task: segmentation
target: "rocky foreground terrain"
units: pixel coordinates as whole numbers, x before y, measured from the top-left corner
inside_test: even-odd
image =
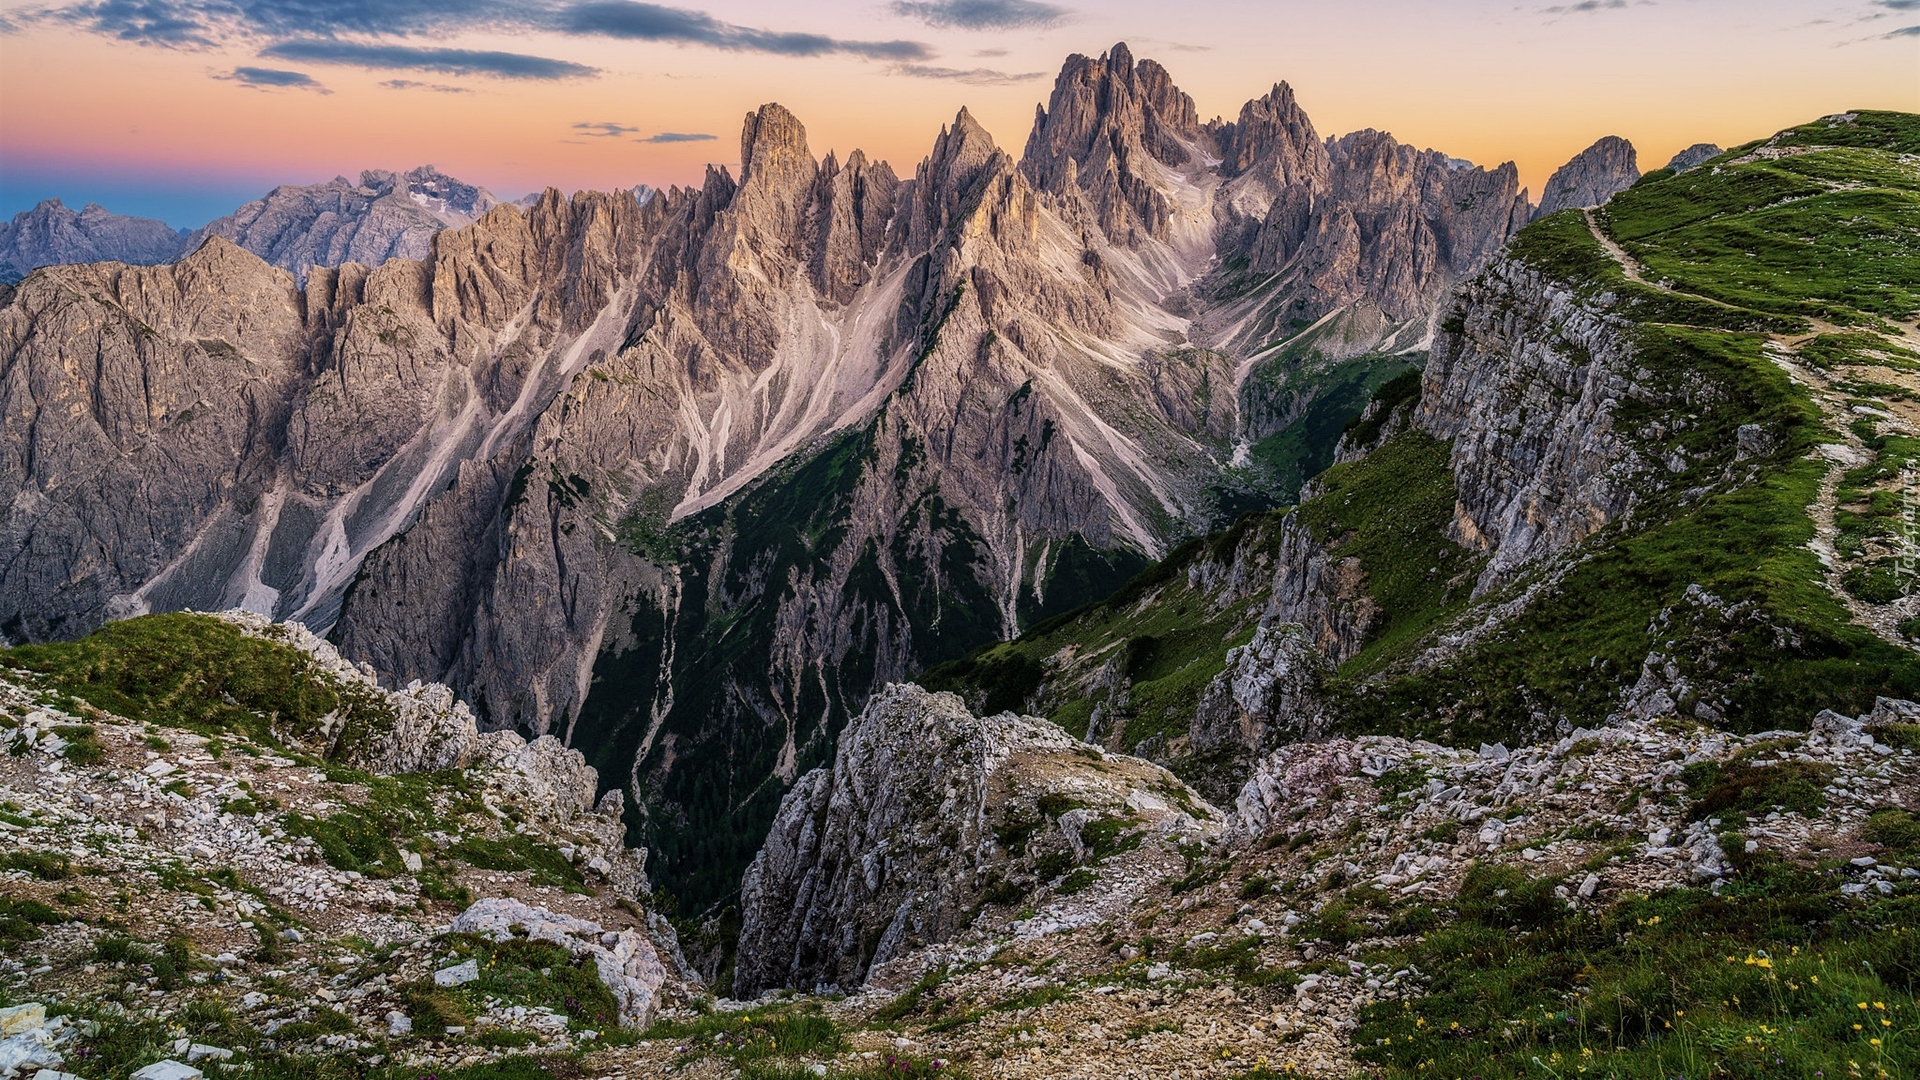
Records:
[[[302,630],[234,615],[149,617],[102,631],[83,654],[27,649],[4,654],[8,756],[0,760],[2,1073],[106,1079],[169,1060],[209,1076],[1080,1077],[1527,1074],[1532,1060],[1607,1064],[1614,1076],[1669,1075],[1702,1058],[1757,1067],[1782,1054],[1847,1075],[1910,1075],[1920,961],[1911,915],[1920,894],[1920,705],[1883,699],[1860,718],[1822,712],[1803,730],[1736,736],[1675,716],[1623,720],[1537,745],[1456,749],[1396,737],[1337,738],[1291,744],[1264,757],[1224,812],[1151,764],[1087,746],[1037,718],[972,716],[953,695],[891,687],[854,723],[835,762],[797,784],[745,886],[745,927],[729,979],[704,987],[665,921],[649,911],[641,854],[627,850],[578,757],[547,740],[478,735],[442,686],[384,692]],[[258,663],[288,663],[337,695],[311,728],[292,698],[247,731]],[[189,668],[175,643],[190,636],[231,675]],[[109,713],[86,698],[146,706]]]
[[[0,1042],[0,1075],[51,1067],[94,1078],[169,1056],[202,1069],[285,1070],[288,1057],[341,1057],[345,1069],[402,1061],[427,1067],[499,1057],[504,1048],[571,1049],[584,1039],[646,1027],[665,1004],[693,994],[672,928],[650,910],[643,852],[625,847],[618,791],[599,799],[594,771],[556,741],[477,731],[471,713],[438,684],[388,691],[306,631],[237,612],[223,618],[172,616],[120,625],[87,643],[84,656],[9,656],[0,689],[8,754],[0,759],[0,936],[7,941],[7,1004],[51,1005],[68,1020],[41,1024],[33,1010],[12,1013]]]

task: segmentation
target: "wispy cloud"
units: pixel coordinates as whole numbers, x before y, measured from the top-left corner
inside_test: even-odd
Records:
[[[557,26],[565,33],[626,39],[701,45],[725,50],[758,52],[801,57],[847,53],[876,59],[917,60],[933,56],[932,48],[922,43],[902,40],[884,41],[847,40],[811,33],[773,31],[724,23],[702,12],[626,0],[590,0],[561,9]]]
[[[219,79],[236,82],[248,87],[260,89],[303,89],[325,94],[332,93],[325,86],[306,73],[296,71],[248,66],[241,66],[233,69],[232,73],[214,76]]]
[[[1550,6],[1541,9],[1542,13],[1558,17],[1569,15],[1594,14],[1606,11],[1622,10],[1635,6],[1654,6],[1651,0],[1637,0],[1631,3],[1627,0],[1580,0],[1575,3]]]
[[[668,144],[713,141],[717,139],[717,135],[705,133],[692,133],[662,132],[646,138],[634,141],[653,144]]]
[[[571,125],[573,130],[582,134],[594,137],[616,138],[637,133],[639,128],[612,122],[577,122]]]
[[[959,69],[919,64],[897,64],[888,70],[894,74],[918,78],[951,80],[971,85],[1010,85],[1047,78],[1046,72],[1010,73],[988,68]]]
[[[978,30],[1047,27],[1058,25],[1071,14],[1070,9],[1033,0],[896,0],[889,6],[896,15],[916,19],[934,27]]]
[[[405,79],[391,79],[380,82],[379,86],[396,90],[423,90],[441,93],[462,94],[473,93],[470,88]]]
[[[1874,0],[1874,5],[1895,11],[1909,11],[1920,10],[1920,0]]]
[[[480,75],[502,78],[547,81],[590,76],[598,69],[578,63],[524,54],[486,50],[365,43],[325,39],[302,39],[276,43],[260,51],[263,57],[384,69],[420,70],[453,75]]]
[[[1891,39],[1920,36],[1920,25],[1915,25],[1901,28],[1884,34],[1884,38]]]

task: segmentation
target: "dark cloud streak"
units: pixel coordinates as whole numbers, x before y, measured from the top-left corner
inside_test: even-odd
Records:
[[[612,122],[577,122],[572,125],[573,130],[592,137],[615,138],[637,133],[639,128]]]
[[[316,91],[323,94],[330,93],[323,85],[306,73],[296,71],[246,66],[235,67],[231,74],[215,78],[237,82],[250,87],[264,89],[302,89]]]
[[[146,45],[185,49],[217,48],[245,42],[269,42],[262,54],[375,67],[445,71],[515,78],[562,78],[594,73],[586,65],[509,53],[424,47],[391,38],[442,41],[465,32],[505,30],[658,42],[797,57],[847,55],[898,62],[930,60],[935,51],[924,43],[905,40],[853,40],[806,32],[779,31],[734,25],[701,11],[630,0],[191,0],[88,0],[18,16],[23,21],[56,21],[111,38]],[[980,3],[1046,8],[1025,0],[967,0]]]
[[[690,133],[662,132],[644,139],[634,141],[652,144],[668,144],[713,141],[717,139],[716,135],[704,133]]]
[[[303,39],[276,43],[260,51],[263,57],[337,64],[376,69],[420,70],[455,75],[482,75],[500,78],[548,81],[596,75],[596,68],[572,62],[523,54],[496,51],[351,42],[328,39]]]
[[[558,28],[569,34],[707,46],[730,51],[746,51],[801,57],[841,54],[857,55],[875,59],[920,60],[934,55],[929,46],[918,42],[845,40],[811,33],[779,32],[727,24],[702,12],[628,0],[589,0],[563,8],[557,19]]]

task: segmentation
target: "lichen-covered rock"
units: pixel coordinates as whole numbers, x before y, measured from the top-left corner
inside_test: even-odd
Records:
[[[996,882],[1041,884],[1102,853],[1121,831],[1155,835],[1207,836],[1216,831],[1219,814],[1158,766],[1088,747],[1043,720],[1006,714],[975,718],[955,696],[897,684],[878,694],[840,738],[833,766],[803,775],[783,801],[773,828],[741,885],[742,926],[733,994],[748,999],[771,987],[859,986],[873,966],[913,948],[946,939],[969,924]]]

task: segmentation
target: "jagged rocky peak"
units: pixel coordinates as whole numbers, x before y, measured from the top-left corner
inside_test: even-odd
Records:
[[[984,213],[988,219],[980,224],[991,232],[998,210],[1014,206],[1025,219],[1033,213],[1030,185],[1015,164],[966,108],[962,108],[951,125],[942,129],[930,153],[916,171],[906,249],[913,254],[925,253],[944,241],[946,231],[968,218]],[[963,241],[980,230],[961,229],[956,239]]]
[[[1223,816],[1161,767],[1079,743],[1050,722],[1009,713],[976,718],[956,695],[891,684],[873,699],[841,737],[832,766],[806,773],[784,799],[769,836],[742,882],[743,921],[733,994],[743,1000],[776,987],[859,986],[874,967],[917,947],[949,939],[980,916],[983,901],[1003,906],[1108,854],[1129,834],[1163,843],[1216,837]]]
[[[1566,208],[1588,208],[1600,206],[1639,179],[1636,151],[1630,142],[1620,137],[1610,135],[1602,138],[1570,160],[1553,174],[1543,191],[1542,201],[1533,215],[1537,218]]]
[[[1724,152],[1718,145],[1708,142],[1700,142],[1692,145],[1675,154],[1664,167],[1675,172],[1683,172],[1717,156]]]
[[[1287,82],[1276,83],[1268,94],[1244,103],[1237,121],[1222,131],[1222,170],[1235,178],[1230,187],[1232,206],[1242,214],[1257,218],[1266,214],[1278,195],[1290,195],[1299,206],[1310,207],[1313,195],[1326,191],[1331,165],[1327,148]]]
[[[765,250],[769,245],[776,250],[789,249],[797,239],[809,205],[813,198],[820,167],[808,150],[804,125],[785,108],[772,102],[745,117],[741,139],[741,178],[731,209],[740,216],[744,238]]]
[[[891,167],[884,161],[870,163],[862,151],[855,149],[842,165],[831,151],[820,168],[814,208],[808,224],[807,246],[810,253],[810,271],[819,292],[838,303],[847,303],[858,288],[866,282],[885,245],[900,183]]]
[[[1301,287],[1297,292],[1304,316],[1312,320],[1334,309],[1366,301],[1393,322],[1427,318],[1447,288],[1476,269],[1527,220],[1527,205],[1512,162],[1491,170],[1463,163],[1434,150],[1418,150],[1387,133],[1369,129],[1327,140],[1319,152],[1325,171],[1279,189],[1250,243],[1250,264],[1257,270],[1288,273]],[[1308,169],[1321,167],[1312,158],[1302,158]],[[1281,161],[1285,156],[1269,153],[1262,161]]]
[[[1134,246],[1147,237],[1165,239],[1172,212],[1162,177],[1169,170],[1185,167],[1192,161],[1195,143],[1210,142],[1209,132],[1201,127],[1191,98],[1175,86],[1165,69],[1151,59],[1136,62],[1123,42],[1096,59],[1077,54],[1065,61],[1046,108],[1039,108],[1020,166],[1037,188],[1059,196],[1083,195],[1099,226],[1112,241]]]
[[[91,202],[77,212],[65,206],[59,198],[49,198],[0,225],[0,282],[18,280],[41,266],[107,261],[144,265],[162,263],[178,257],[184,249],[187,235],[158,220],[114,214]]]

